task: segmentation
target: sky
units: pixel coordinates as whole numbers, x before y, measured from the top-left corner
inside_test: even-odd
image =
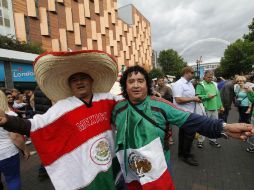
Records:
[[[158,52],[167,49],[174,49],[183,57],[186,62],[193,63],[202,56],[202,62],[219,61],[228,45],[243,36],[243,34],[248,33],[248,26],[254,17],[254,0],[118,0],[118,8],[128,4],[132,4],[150,21],[152,32],[152,49]]]

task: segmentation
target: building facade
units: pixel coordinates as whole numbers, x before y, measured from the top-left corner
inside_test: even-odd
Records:
[[[48,51],[89,50],[93,49],[102,50],[114,56],[118,62],[119,70],[123,65],[127,66],[140,65],[144,67],[148,70],[152,70],[151,27],[149,21],[132,5],[128,5],[118,9],[117,6],[117,0],[0,0],[0,35],[6,35],[11,34],[21,41],[36,43],[41,44],[44,49]],[[9,17],[9,23],[5,20]],[[5,72],[5,77],[9,74]],[[1,62],[1,54],[0,57]]]
[[[119,9],[121,13],[125,12],[129,17],[132,22],[126,22],[118,16],[117,0],[21,0],[13,0],[13,8],[14,20],[16,31],[16,37],[22,41],[28,41],[40,43],[45,50],[62,51],[67,51],[69,48],[73,50],[95,49],[102,50],[116,57],[119,65],[123,65],[130,66],[139,64],[151,70],[151,59],[152,55],[151,40],[151,33],[150,24],[147,20],[132,4]]]

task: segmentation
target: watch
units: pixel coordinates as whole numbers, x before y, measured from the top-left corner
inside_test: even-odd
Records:
[[[228,139],[229,138],[227,134],[226,135],[227,130],[226,132],[226,127],[227,123],[225,122],[222,123],[222,128],[221,135],[223,138]]]

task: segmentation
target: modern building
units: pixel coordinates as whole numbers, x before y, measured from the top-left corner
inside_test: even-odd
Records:
[[[121,70],[122,65],[130,66],[139,64],[148,70],[152,69],[151,29],[149,21],[132,5],[128,5],[121,8],[117,9],[117,0],[0,0],[0,35],[6,35],[11,34],[21,41],[36,43],[41,44],[44,49],[48,51],[60,51],[93,49],[105,51],[115,57]],[[4,71],[5,77],[0,77],[0,80],[5,80],[4,87],[16,87],[15,82],[11,81],[6,82],[6,79],[12,79],[13,77],[13,63],[20,63],[15,60],[11,60],[0,52],[0,73]],[[23,65],[32,68],[31,64],[33,60],[22,61]],[[24,54],[20,57],[27,57],[25,52]],[[22,70],[23,66],[18,68]]]

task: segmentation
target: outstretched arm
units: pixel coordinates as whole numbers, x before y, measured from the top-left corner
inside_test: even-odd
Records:
[[[0,112],[0,127],[2,127],[6,130],[10,132],[18,133],[23,135],[30,136],[31,124],[32,123],[28,120],[20,118],[19,117],[6,115],[1,109]]]
[[[223,132],[227,134],[229,136],[234,138],[238,138],[243,140],[247,140],[248,136],[254,135],[254,130],[253,126],[249,124],[237,123],[231,124],[227,124],[223,127],[223,121],[221,120],[211,119],[204,116],[199,115],[195,114],[190,114],[190,115],[186,121],[182,126],[183,129],[190,135],[194,134],[196,132],[200,133],[201,135],[206,136],[210,138],[219,138],[221,137]]]
[[[30,155],[30,153],[27,146],[25,145],[25,141],[23,136],[19,134],[15,133],[10,133],[10,136],[13,142],[22,152],[24,156],[24,157],[26,160],[29,159]]]

